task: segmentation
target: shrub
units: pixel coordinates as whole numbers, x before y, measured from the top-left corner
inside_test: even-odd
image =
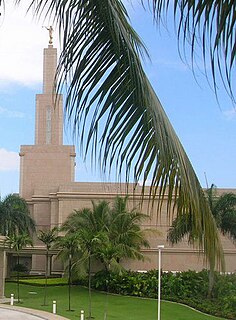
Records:
[[[208,287],[208,270],[204,270],[200,272],[191,271],[176,273],[162,273],[162,299],[184,303],[199,310],[216,316],[225,317],[229,319],[236,319],[236,275],[220,275],[219,273],[215,273],[215,284],[213,290],[213,299],[207,299]],[[142,297],[157,298],[158,276],[158,270],[152,270],[146,273],[141,273],[130,271],[125,271],[121,274],[111,273],[104,271],[97,272],[92,279],[92,287],[99,290],[107,291],[124,295],[129,295]]]
[[[45,286],[45,278],[36,278],[30,277],[32,278],[27,278],[23,277],[25,278],[20,279],[20,283],[28,285],[37,286]],[[68,283],[68,279],[66,278],[57,278],[53,277],[47,279],[47,285],[50,286],[56,286],[67,285]],[[16,279],[9,279],[8,282],[16,282]]]

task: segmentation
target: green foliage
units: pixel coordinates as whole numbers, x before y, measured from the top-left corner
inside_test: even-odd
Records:
[[[45,286],[45,278],[44,276],[39,278],[34,276],[23,277],[18,281],[22,284],[30,285],[34,286],[43,287]],[[57,286],[66,285],[68,284],[68,280],[67,278],[49,277],[47,280],[47,285],[50,286]],[[16,280],[11,278],[12,279],[8,279],[7,282],[16,282]]]
[[[31,237],[26,233],[23,233],[18,235],[16,234],[11,235],[13,236],[7,236],[4,243],[5,243],[5,245],[9,247],[10,250],[16,251],[17,255],[19,255],[19,252],[24,248],[27,246],[33,246],[33,241]]]
[[[215,224],[222,233],[222,234],[228,236],[234,243],[236,240],[236,195],[232,193],[225,193],[219,197],[217,197],[217,191],[216,187],[213,183],[210,188],[206,190],[206,198],[208,202],[212,217],[215,219]],[[172,223],[172,225],[168,231],[167,238],[169,242],[173,245],[181,241],[186,237],[187,237],[190,244],[198,243],[199,239],[198,235],[196,233],[194,225],[193,217],[191,212],[186,212],[185,214],[177,216]],[[215,258],[216,256],[212,255],[209,260],[210,267],[209,282],[208,295],[211,296],[214,282]],[[205,237],[203,232],[203,237]]]
[[[213,0],[199,1],[201,0],[175,0],[171,1],[167,0],[149,0],[148,3],[153,4],[152,9],[158,24],[162,25],[166,18],[168,11],[173,12],[179,43],[180,53],[183,44],[182,58],[187,58],[186,49],[189,46],[191,53],[193,69],[197,68],[196,62],[199,58],[199,48],[202,55],[205,65],[209,62],[211,71],[208,75],[208,70],[204,69],[209,78],[212,77],[215,91],[217,95],[217,70],[221,78],[227,91],[230,95],[233,101],[235,101],[233,82],[233,75],[236,58],[235,45],[235,40],[236,20],[234,15],[236,7],[235,1]],[[142,1],[145,6],[146,1]]]
[[[92,291],[93,299],[93,313],[96,320],[112,319],[116,320],[120,319],[125,320],[148,320],[157,319],[157,304],[155,299],[145,299],[134,297],[109,294],[107,302],[107,295],[102,292],[94,290]],[[33,287],[30,285],[22,285],[22,301],[21,306],[28,308],[52,312],[52,301],[56,299],[58,308],[57,309],[57,314],[66,318],[66,319],[79,320],[80,311],[83,309],[85,313],[86,320],[88,316],[88,289],[84,287],[74,285],[71,289],[72,293],[71,302],[74,312],[68,311],[68,286],[49,286],[48,288],[49,306],[42,306],[42,297],[44,293],[44,287]],[[161,305],[162,310],[161,315],[162,320],[221,320],[217,318],[197,312],[182,305],[163,301]],[[16,293],[16,283],[6,283],[6,297],[10,297],[11,293]],[[104,310],[105,304],[107,307],[107,319],[104,315]]]
[[[145,258],[141,252],[141,247],[148,247],[149,243],[146,239],[146,230],[141,230],[141,221],[147,218],[147,216],[137,211],[136,209],[128,210],[128,198],[116,197],[112,207],[111,207],[107,201],[100,201],[96,203],[92,201],[93,209],[85,208],[80,210],[76,210],[67,218],[62,227],[61,230],[67,232],[65,237],[67,238],[73,236],[74,240],[74,246],[83,253],[81,258],[74,259],[73,268],[77,264],[81,268],[84,261],[88,261],[88,257],[94,257],[101,262],[106,269],[116,270],[120,268],[119,263],[124,258],[136,259],[140,260]],[[73,257],[76,251],[75,252],[71,252]]]
[[[114,168],[119,176],[125,174],[125,181],[132,181],[137,185],[139,180],[143,181],[142,195],[146,186],[150,180],[150,187],[149,200],[158,198],[162,204],[167,194],[167,213],[171,214],[174,203],[178,214],[191,211],[195,225],[195,231],[199,239],[199,246],[208,258],[214,255],[219,263],[223,264],[223,252],[214,222],[200,184],[191,163],[145,73],[143,68],[141,59],[146,53],[144,45],[130,24],[128,13],[122,1],[118,0],[81,1],[31,0],[29,13],[33,9],[35,15],[49,18],[58,23],[60,37],[62,41],[62,49],[57,70],[57,91],[60,92],[66,86],[66,97],[65,110],[69,119],[74,127],[74,133],[77,137],[85,157],[89,152],[93,161],[100,160],[100,169],[110,172]],[[229,10],[230,18],[233,14],[234,6],[226,6]],[[15,3],[23,3],[23,0],[16,0]],[[229,34],[224,41],[231,40]],[[207,24],[212,19],[206,19]],[[202,239],[203,233],[206,239]],[[224,47],[226,52],[228,47]]]
[[[23,234],[27,234],[28,235],[35,231],[35,223],[30,215],[29,211],[28,206],[25,200],[17,195],[13,194],[10,194],[2,200],[0,198],[0,234],[6,236],[11,237]]]
[[[162,284],[161,288],[162,292],[162,299],[184,303],[201,311],[217,316],[226,317],[229,319],[236,319],[236,275],[220,275],[219,273],[215,273],[215,284],[213,288],[213,299],[207,299],[208,289],[208,270],[204,270],[200,272],[190,271],[178,273],[162,273]],[[145,273],[141,273],[130,271],[125,271],[119,274],[114,273],[110,273],[106,271],[101,271],[95,274],[92,280],[92,286],[96,289],[105,291],[109,288],[109,292],[118,293],[118,294],[135,296],[153,298],[157,298],[158,278],[158,270],[152,270]]]
[[[222,233],[230,238],[234,243],[236,240],[236,194],[230,193],[225,193],[218,197],[216,187],[213,183],[210,188],[206,190],[206,196],[211,212],[211,213],[215,220],[216,224],[218,228]],[[177,216],[172,223],[171,227],[168,231],[168,240],[172,245],[177,243],[187,236],[189,243],[193,243],[199,240],[195,232],[194,227],[193,218],[191,212],[183,215]]]
[[[9,247],[9,249],[13,250],[16,252],[17,256],[17,263],[19,266],[19,254],[22,249],[28,245],[33,246],[33,241],[31,237],[29,236],[27,232],[20,234],[14,234],[10,236],[7,236],[4,243]],[[17,296],[18,304],[20,301],[20,291],[19,280],[20,274],[18,270],[17,272],[17,285],[18,289]]]
[[[46,245],[47,251],[49,251],[53,244],[57,239],[57,235],[58,229],[57,227],[52,228],[54,229],[46,230],[39,230],[38,237],[38,239],[44,243]]]
[[[68,279],[66,278],[48,278],[47,281],[47,285],[50,286],[56,286],[67,285],[68,283]],[[28,279],[20,280],[20,283],[25,284],[36,286],[40,286],[44,287],[45,285],[45,279],[43,278],[41,279]]]

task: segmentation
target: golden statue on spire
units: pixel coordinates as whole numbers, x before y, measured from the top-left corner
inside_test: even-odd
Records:
[[[53,31],[54,31],[52,26],[46,27],[48,26],[44,26],[44,28],[46,28],[49,32],[49,45],[52,45],[53,43]]]

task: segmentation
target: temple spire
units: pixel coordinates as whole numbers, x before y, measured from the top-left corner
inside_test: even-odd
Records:
[[[49,47],[44,49],[44,56],[43,75],[43,93],[46,94],[53,94],[55,91],[55,79],[57,63],[57,49],[55,48],[50,44],[47,46]]]
[[[63,145],[63,119],[62,100],[62,96],[59,94],[56,100],[55,97],[55,77],[57,65],[57,49],[53,48],[53,44],[49,44],[47,48],[44,48],[43,73],[43,93],[36,96],[36,116],[35,139],[35,144],[59,145]],[[57,101],[55,106],[55,100]]]

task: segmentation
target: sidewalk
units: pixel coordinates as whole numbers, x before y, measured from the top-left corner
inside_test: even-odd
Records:
[[[0,320],[38,320],[42,319],[49,320],[68,320],[68,319],[58,315],[54,315],[54,314],[39,310],[29,309],[30,308],[19,307],[2,304],[4,302],[9,302],[9,299],[1,299],[0,310]]]

